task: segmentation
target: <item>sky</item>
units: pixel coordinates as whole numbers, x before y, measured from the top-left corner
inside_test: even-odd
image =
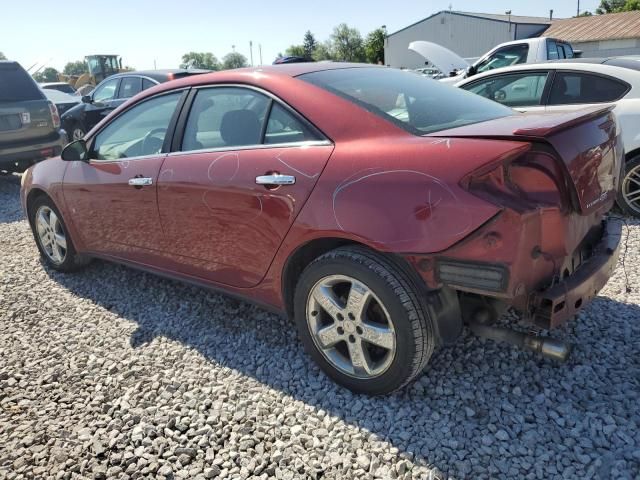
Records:
[[[548,16],[550,8],[554,8],[554,19],[576,15],[577,0],[486,0],[482,2],[467,0],[267,0],[234,0],[230,1],[204,0],[123,0],[71,2],[75,7],[50,0],[4,0],[1,9],[0,49],[8,58],[19,61],[26,69],[34,64],[51,66],[59,70],[69,61],[83,59],[84,55],[101,53],[122,55],[123,64],[137,69],[176,68],[183,54],[190,51],[212,52],[220,59],[234,48],[250,59],[249,41],[253,41],[253,62],[260,65],[259,44],[262,48],[262,64],[269,64],[291,44],[301,44],[305,31],[310,30],[320,42],[329,38],[334,26],[344,22],[358,29],[364,37],[370,31],[383,25],[391,33],[450,6],[455,10],[501,14],[510,9],[513,15]],[[600,0],[581,0],[580,9],[594,11]]]

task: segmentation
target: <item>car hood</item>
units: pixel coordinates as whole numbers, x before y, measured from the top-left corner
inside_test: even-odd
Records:
[[[408,49],[417,53],[430,62],[444,74],[447,75],[452,71],[469,68],[469,63],[461,57],[450,50],[440,45],[431,42],[423,41],[415,41],[410,43]]]

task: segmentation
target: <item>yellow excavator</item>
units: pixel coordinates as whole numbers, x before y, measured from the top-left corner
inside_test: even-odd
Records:
[[[121,57],[117,55],[96,54],[94,55],[89,55],[85,57],[89,72],[81,75],[72,75],[58,74],[58,80],[66,82],[72,85],[82,95],[89,93],[96,85],[109,76],[124,71]]]

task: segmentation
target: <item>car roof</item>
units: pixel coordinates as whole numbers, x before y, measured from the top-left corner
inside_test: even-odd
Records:
[[[67,85],[72,86],[66,82],[44,82],[38,84],[42,87],[63,85]]]

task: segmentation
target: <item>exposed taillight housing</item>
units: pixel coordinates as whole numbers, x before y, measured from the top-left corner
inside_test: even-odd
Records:
[[[53,128],[60,128],[61,123],[60,116],[57,109],[56,105],[50,102],[49,103],[49,107]]]
[[[562,207],[569,204],[567,195],[567,187],[564,181],[565,177],[562,163],[557,160],[553,153],[542,150],[535,150],[528,146],[513,153],[466,176],[461,183],[467,191],[494,204],[514,209],[518,211],[543,206],[555,206]]]

